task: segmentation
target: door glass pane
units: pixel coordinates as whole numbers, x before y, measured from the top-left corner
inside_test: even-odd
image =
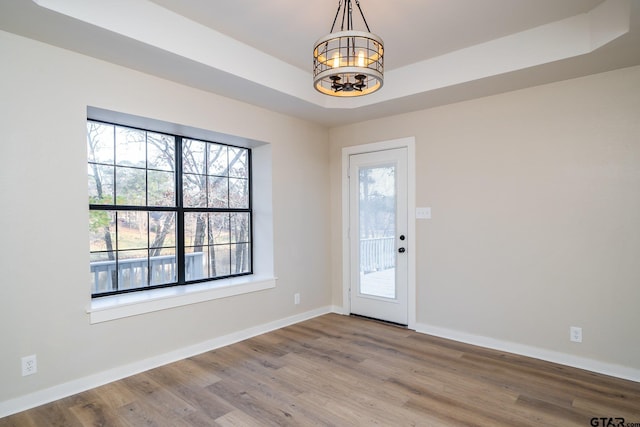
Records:
[[[395,270],[396,190],[395,178],[396,170],[394,165],[365,167],[359,169],[359,227],[360,257],[359,261],[360,281],[360,294],[389,298],[396,298]]]

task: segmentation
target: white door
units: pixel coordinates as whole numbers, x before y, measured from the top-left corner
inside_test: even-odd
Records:
[[[351,155],[349,159],[349,193],[350,287],[350,313],[405,325],[408,325],[408,262],[406,253],[408,237],[407,176],[407,148],[399,148]]]

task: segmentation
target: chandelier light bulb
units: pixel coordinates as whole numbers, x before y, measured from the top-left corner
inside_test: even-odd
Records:
[[[334,68],[338,68],[340,65],[340,59],[339,52],[335,52],[333,55],[332,63],[332,67]]]

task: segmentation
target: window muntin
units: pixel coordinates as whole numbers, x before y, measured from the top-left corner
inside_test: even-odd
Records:
[[[91,289],[94,297],[248,274],[252,272],[250,172],[251,153],[249,149],[211,142],[191,139],[103,122],[87,120],[89,198]]]

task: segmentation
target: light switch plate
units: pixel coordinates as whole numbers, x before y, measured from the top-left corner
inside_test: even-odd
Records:
[[[417,207],[416,210],[416,219],[431,219],[431,208],[429,207]]]

